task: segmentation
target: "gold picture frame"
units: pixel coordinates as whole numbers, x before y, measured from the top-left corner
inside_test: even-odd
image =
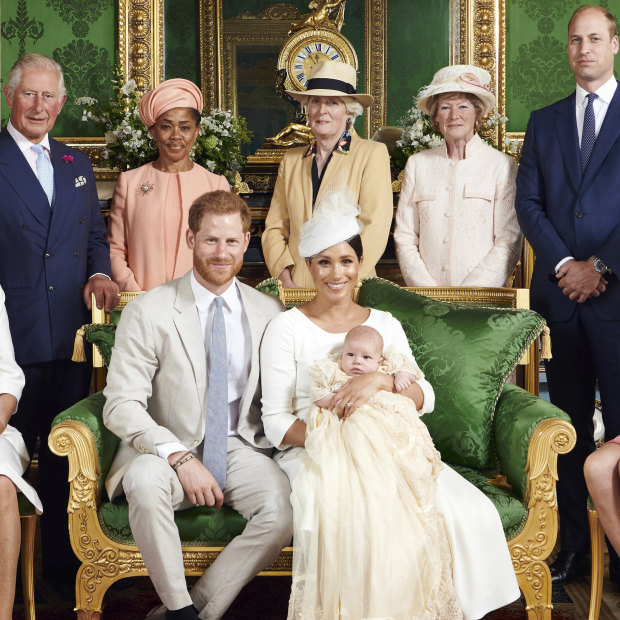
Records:
[[[222,0],[199,0],[200,34],[201,81],[205,102],[214,107],[220,107],[228,102],[235,102],[234,85],[230,86],[234,70],[230,63],[234,46],[247,39],[247,27],[239,23],[244,20],[234,20],[237,24],[233,25],[232,20],[228,20],[225,28],[222,11]],[[365,0],[365,79],[364,91],[374,95],[375,102],[366,115],[364,132],[368,138],[386,122],[386,59],[385,46],[387,30],[387,0]],[[284,5],[271,5],[282,10],[281,16],[269,11],[245,18],[255,26],[252,33],[258,45],[267,40],[270,32],[279,32],[283,25],[277,22],[286,20]]]

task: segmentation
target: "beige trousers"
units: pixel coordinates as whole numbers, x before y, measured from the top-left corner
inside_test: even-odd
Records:
[[[189,592],[186,585],[180,539],[174,519],[174,511],[192,507],[176,475],[166,460],[154,455],[140,455],[131,464],[123,479],[123,486],[129,505],[129,518],[131,529],[157,593],[167,609],[179,609],[193,603],[198,610],[200,619],[220,619],[243,587],[263,569],[275,561],[283,547],[290,543],[292,536],[292,509],[290,503],[290,486],[287,477],[269,456],[269,452],[256,449],[239,437],[228,437],[227,475],[224,496],[224,503],[238,511],[248,522],[242,534],[232,540]]]

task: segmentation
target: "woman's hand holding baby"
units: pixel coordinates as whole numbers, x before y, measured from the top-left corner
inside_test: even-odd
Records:
[[[373,372],[353,377],[344,385],[336,390],[332,398],[329,408],[340,418],[348,418],[361,405],[365,403],[375,394],[381,390],[392,391],[394,386],[393,378],[381,372]]]

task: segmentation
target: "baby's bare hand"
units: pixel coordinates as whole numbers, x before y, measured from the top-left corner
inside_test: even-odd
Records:
[[[394,386],[397,392],[401,392],[405,390],[413,383],[414,377],[410,373],[402,371],[398,371],[394,376]]]

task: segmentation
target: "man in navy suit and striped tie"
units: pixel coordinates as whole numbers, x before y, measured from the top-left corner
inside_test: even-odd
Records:
[[[66,460],[52,455],[46,443],[52,419],[62,410],[88,395],[90,380],[89,365],[70,362],[75,331],[89,320],[91,293],[95,294],[98,306],[111,310],[118,302],[118,288],[110,279],[110,259],[105,227],[101,214],[91,164],[86,156],[49,137],[48,133],[53,127],[66,99],[62,69],[54,60],[38,54],[25,54],[11,68],[4,93],[11,112],[9,124],[0,133],[0,283],[6,294],[6,305],[17,363],[24,369],[26,381],[15,424],[22,433],[31,457],[39,440],[39,491],[44,507],[42,521],[43,568],[46,578],[66,579],[66,570],[76,562],[69,545],[66,513],[68,493]]]
[[[517,181],[516,209],[520,224],[536,255],[531,287],[531,306],[546,318],[551,330],[553,358],[545,364],[551,401],[569,414],[577,433],[577,445],[572,452],[558,459],[558,502],[562,551],[551,568],[552,583],[564,583],[589,569],[587,555],[589,544],[586,504],[588,494],[583,473],[585,458],[594,450],[593,419],[596,383],[600,392],[607,439],[620,435],[620,227],[620,94],[614,74],[614,61],[619,46],[615,19],[604,7],[585,5],[575,10],[568,27],[568,61],[577,83],[576,91],[567,98],[532,113],[525,138]]]

